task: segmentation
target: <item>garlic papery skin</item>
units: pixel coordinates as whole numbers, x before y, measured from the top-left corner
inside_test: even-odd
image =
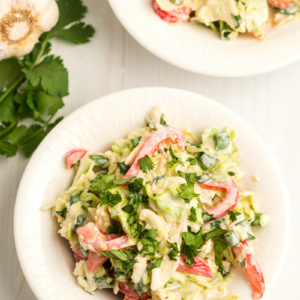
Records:
[[[0,60],[14,56],[22,56],[29,53],[37,42],[41,34],[50,30],[58,22],[59,12],[57,4],[55,0],[0,0]]]

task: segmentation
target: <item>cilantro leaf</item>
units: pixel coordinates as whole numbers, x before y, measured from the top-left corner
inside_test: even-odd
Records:
[[[114,207],[115,206],[122,201],[122,198],[119,192],[113,193],[109,192],[111,191],[108,191],[104,192],[100,200],[100,206],[102,206],[106,204],[110,206],[110,207]]]
[[[37,125],[33,125],[28,128],[27,132],[27,136],[26,138],[20,147],[25,157],[29,157],[35,150],[48,133],[62,120],[62,117],[61,117],[49,124],[44,124],[44,126]]]
[[[48,94],[43,91],[39,91],[35,94],[36,96],[36,108],[39,113],[42,113],[47,112],[47,114],[52,116],[53,115],[61,108],[65,105],[64,104],[61,97],[60,96],[54,97],[49,96]]]
[[[144,230],[143,230],[139,237],[143,245],[143,247],[140,251],[140,253],[142,253],[144,257],[147,256],[154,260],[155,254],[159,252],[159,244],[157,240],[158,234],[157,229],[146,229]]]
[[[119,250],[101,251],[97,251],[102,254],[104,254],[103,255],[116,260],[127,261],[132,261],[134,260],[136,255],[137,255],[136,251],[129,249],[125,249],[123,250]]]
[[[222,262],[221,257],[224,251],[227,247],[227,245],[226,241],[222,239],[218,239],[215,244],[214,246],[215,258],[215,262],[217,266],[222,266]]]
[[[43,90],[47,92],[50,96],[54,97],[58,97],[58,96],[62,97],[68,95],[68,71],[64,66],[61,59],[52,55],[48,56],[47,55],[39,65],[32,69],[22,69],[22,70],[31,84],[36,87],[41,84]]]
[[[151,159],[147,154],[146,156],[138,160],[139,166],[141,170],[145,173],[146,173],[152,170],[153,168],[154,170],[154,164]]]
[[[189,156],[188,160],[190,163],[190,165],[196,165],[197,161],[196,158],[190,157]]]
[[[221,236],[223,236],[227,231],[228,230],[224,230],[220,228],[214,228],[214,229],[208,232],[203,235],[204,240],[206,241],[213,238]]]
[[[184,165],[182,161],[174,154],[172,147],[170,147],[169,150],[172,160],[171,161],[166,163],[166,165],[170,168],[171,168],[177,163],[181,164],[182,166]]]
[[[20,78],[23,80],[21,69],[22,68],[20,62],[16,57],[13,57],[0,61],[0,91],[9,88]]]
[[[202,216],[202,218],[205,223],[211,221],[216,219],[213,217],[214,216],[206,212],[204,212]]]
[[[196,222],[197,220],[197,216],[196,209],[193,207],[191,207],[190,212],[190,216],[189,214],[188,220],[192,222]]]
[[[17,151],[18,147],[15,145],[11,143],[6,141],[1,141],[0,139],[0,153],[1,155],[5,155],[7,157],[11,157],[15,155]]]
[[[95,32],[94,28],[90,25],[86,25],[85,23],[81,22],[79,22],[66,29],[55,32],[55,36],[63,39],[75,44],[83,44],[88,43],[93,36]]]
[[[143,185],[143,178],[135,178],[137,179],[133,179],[129,182],[128,187],[130,192],[133,193],[138,193],[142,190],[144,186]]]
[[[177,260],[179,256],[180,252],[178,248],[178,246],[176,242],[174,243],[169,243],[168,241],[168,245],[169,245],[171,250],[168,255],[170,259],[170,260],[177,261]]]
[[[100,193],[108,190],[114,187],[114,179],[112,176],[108,175],[97,175],[91,182],[90,187],[91,191]]]
[[[179,171],[178,170],[179,175],[184,178],[187,182],[187,185],[183,184],[180,185],[181,189],[181,192],[179,193],[179,197],[183,199],[186,203],[188,203],[190,202],[192,198],[200,196],[194,192],[194,185],[197,180],[197,178],[196,173],[186,173]]]
[[[230,215],[230,220],[233,222],[237,220],[237,219],[236,215],[234,211],[228,211],[229,217]]]
[[[190,227],[188,227],[188,232],[186,232],[182,233],[183,242],[182,245],[181,252],[185,257],[186,259],[185,264],[189,266],[193,265],[195,262],[194,257],[195,257],[199,254],[199,250],[203,244],[202,228],[196,233],[192,232]]]
[[[154,261],[154,263],[151,263],[150,268],[149,266],[149,271],[151,271],[155,268],[160,268],[163,258],[163,256],[159,258]]]
[[[11,96],[9,96],[1,103],[0,104],[0,121],[3,122],[13,122],[15,121],[17,117],[16,112],[16,108],[14,104],[13,99]]]

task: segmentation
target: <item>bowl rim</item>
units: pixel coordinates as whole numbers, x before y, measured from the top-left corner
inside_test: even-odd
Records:
[[[27,187],[25,183],[27,177],[31,172],[37,157],[41,154],[52,138],[60,129],[64,127],[68,120],[74,117],[84,108],[93,107],[94,103],[106,100],[112,97],[119,96],[120,100],[126,94],[131,94],[137,92],[147,92],[156,90],[158,91],[183,93],[187,97],[192,96],[192,95],[207,101],[212,102],[217,106],[236,118],[240,122],[254,135],[261,147],[263,147],[270,159],[272,165],[276,171],[276,173],[282,184],[282,189],[284,196],[285,208],[286,225],[284,246],[279,261],[278,266],[265,292],[264,299],[267,299],[276,281],[277,281],[285,260],[290,240],[290,229],[291,225],[290,212],[290,202],[288,193],[283,176],[273,156],[260,136],[253,130],[251,126],[238,115],[223,105],[209,98],[196,93],[180,89],[165,87],[142,87],[123,90],[102,96],[81,106],[71,113],[57,125],[55,127],[45,138],[34,152],[24,171],[18,188],[14,210],[14,238],[17,254],[22,271],[32,291],[38,299],[45,299],[42,291],[37,285],[32,275],[31,277],[30,267],[27,263],[22,251],[22,240],[20,239],[19,228],[19,220],[18,215],[20,215],[21,211],[22,196]]]

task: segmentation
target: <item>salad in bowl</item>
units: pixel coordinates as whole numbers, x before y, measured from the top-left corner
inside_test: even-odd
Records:
[[[276,26],[282,25],[294,19],[299,18],[300,14],[300,0],[221,0],[152,0],[152,5],[156,14],[163,20],[170,23],[176,23],[185,21],[189,21],[207,26],[220,33],[221,40],[231,40],[235,38],[240,34],[246,33],[250,33],[258,39],[264,39],[265,27],[269,24]]]
[[[253,291],[253,299],[262,299],[265,289],[264,276],[254,254],[254,245],[256,238],[252,230],[253,226],[264,227],[267,223],[268,217],[259,211],[259,204],[253,192],[240,190],[239,182],[243,175],[239,167],[239,154],[234,131],[225,128],[220,131],[214,127],[205,129],[200,137],[196,137],[191,130],[178,130],[168,125],[166,118],[158,106],[146,115],[146,126],[132,131],[127,137],[115,139],[111,149],[103,153],[94,153],[86,149],[74,149],[68,152],[66,161],[68,169],[74,169],[75,176],[73,182],[67,191],[62,192],[56,201],[49,205],[60,226],[59,234],[69,242],[74,258],[75,267],[73,273],[79,285],[92,295],[98,289],[112,289],[115,294],[119,292],[124,294],[126,300],[149,299],[160,300],[239,299],[237,295],[227,289],[227,282],[234,279],[230,272],[232,268],[239,267],[244,269]]]

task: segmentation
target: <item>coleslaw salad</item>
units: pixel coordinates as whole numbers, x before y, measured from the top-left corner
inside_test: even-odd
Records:
[[[259,206],[253,192],[239,191],[238,181],[243,175],[239,168],[238,149],[235,140],[235,133],[226,128],[219,132],[216,128],[207,128],[202,134],[200,142],[190,130],[180,131],[169,126],[160,108],[155,108],[146,116],[147,126],[133,131],[124,139],[116,139],[111,150],[104,153],[92,153],[84,149],[74,149],[67,154],[67,167],[77,170],[71,188],[61,194],[51,208],[60,225],[59,234],[69,240],[76,262],[74,273],[79,284],[88,292],[93,293],[96,289],[112,288],[116,294],[119,291],[125,294],[125,299],[237,299],[238,297],[227,290],[226,283],[230,276],[230,267],[237,265],[244,268],[252,286],[254,299],[260,299],[263,295],[265,287],[262,272],[254,256],[253,245],[255,237],[252,231],[253,226],[265,226],[269,218],[259,211]]]
[[[264,39],[265,29],[270,23],[273,26],[279,26],[287,23],[300,16],[300,0],[241,0],[237,1],[233,0],[152,0],[152,6],[155,13],[163,20],[169,23],[178,23],[188,21],[206,26],[220,33],[221,40],[231,40],[236,38],[239,34],[248,33],[253,34],[256,38],[260,40]]]

